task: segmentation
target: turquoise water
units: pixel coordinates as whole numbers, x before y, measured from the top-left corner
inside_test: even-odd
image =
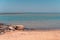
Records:
[[[45,15],[47,14],[17,14],[15,15],[0,15],[0,21],[40,21],[53,20],[60,20],[60,13],[59,15],[53,14],[55,15],[49,14]]]
[[[0,15],[0,22],[9,24],[13,23],[11,24],[22,24],[26,26],[26,27],[33,28],[53,28],[53,27],[57,28],[58,27],[59,29],[60,25],[60,14],[58,13],[53,14],[55,13],[53,13],[49,14],[51,13],[47,13],[41,14],[43,13],[39,13],[31,14],[33,13],[29,14],[31,13],[27,14],[10,14]]]

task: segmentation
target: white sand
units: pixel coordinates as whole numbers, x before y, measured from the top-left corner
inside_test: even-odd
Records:
[[[0,35],[0,40],[60,40],[60,30],[53,30],[49,31],[20,31],[8,32],[2,35]]]

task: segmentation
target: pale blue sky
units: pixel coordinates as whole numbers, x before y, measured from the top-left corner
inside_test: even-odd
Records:
[[[0,12],[60,12],[60,0],[0,0]]]

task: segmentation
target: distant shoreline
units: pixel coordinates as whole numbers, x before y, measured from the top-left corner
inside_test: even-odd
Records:
[[[50,13],[46,12],[26,12],[22,13],[0,13],[0,15],[3,14],[60,14],[60,13],[52,13],[48,12]]]
[[[1,14],[25,14],[23,13],[0,13]]]

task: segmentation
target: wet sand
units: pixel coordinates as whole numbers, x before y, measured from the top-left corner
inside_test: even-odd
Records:
[[[36,31],[32,30],[34,31],[16,31],[6,32],[5,34],[1,35],[0,36],[0,40],[60,40],[60,30],[34,30]]]

